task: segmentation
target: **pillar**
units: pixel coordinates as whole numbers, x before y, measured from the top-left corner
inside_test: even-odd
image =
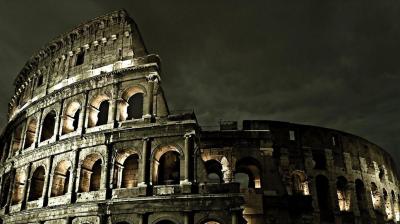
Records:
[[[49,189],[47,193],[47,197],[50,198],[52,193],[52,189],[55,175],[56,176],[60,176],[59,175],[52,172],[52,173],[49,174]]]
[[[107,189],[107,174],[108,170],[107,168],[108,166],[107,161],[105,161],[101,164],[102,168],[100,182],[101,180],[100,189],[100,190],[104,190]]]
[[[88,92],[87,90],[85,93],[85,100],[83,105],[82,106],[82,116],[80,116],[80,122],[79,120],[78,130],[80,130],[80,134],[84,134],[86,129],[88,125]]]
[[[185,184],[191,184],[190,179],[190,171],[191,153],[191,138],[193,134],[194,133],[188,133],[184,135],[185,140],[184,145],[184,154],[185,158],[184,167],[184,179],[182,183]]]
[[[147,106],[145,109],[143,117],[145,119],[151,119],[153,116],[153,104],[154,90],[154,86],[155,82],[159,82],[160,79],[158,74],[155,72],[153,72],[146,77],[148,84],[148,91],[146,96],[147,98]]]
[[[147,169],[149,165],[149,157],[148,159],[149,153],[149,149],[150,139],[148,138],[144,138],[143,141],[142,153],[142,157],[141,161],[142,161],[140,169],[140,180],[138,186],[141,187],[145,187],[149,184],[148,181],[149,178],[147,177],[148,175]]]
[[[29,181],[29,177],[31,166],[31,164],[29,164],[25,169],[25,176],[27,178],[23,181],[25,181],[24,188],[22,194],[23,194],[22,197],[22,202],[21,200],[22,205],[22,209],[24,209],[26,205],[26,202],[28,198],[27,197],[27,193],[26,195],[28,188],[29,184],[28,179]]]
[[[117,163],[113,166],[117,168],[117,179],[116,188],[121,188],[122,180],[123,166]],[[115,174],[115,171],[114,172]]]

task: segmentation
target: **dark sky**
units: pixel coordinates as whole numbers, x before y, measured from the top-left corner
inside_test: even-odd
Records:
[[[2,88],[0,88],[0,112],[2,127],[5,123],[7,104],[13,92],[12,85],[14,78],[30,56],[51,39],[85,21],[110,11],[125,8],[137,23],[150,52],[159,54],[163,62],[163,85],[171,110],[194,109],[202,125],[215,125],[219,120],[266,119],[278,120],[329,127],[360,135],[384,147],[400,162],[400,121],[400,89],[400,2],[396,0],[374,1],[323,1],[319,0],[311,1],[214,1],[153,1],[56,1],[52,0],[42,1],[2,0],[0,4],[0,60]]]

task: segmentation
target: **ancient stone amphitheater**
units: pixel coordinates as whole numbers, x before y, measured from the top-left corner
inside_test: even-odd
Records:
[[[399,223],[399,177],[391,156],[378,146],[360,137],[331,129],[273,121],[243,121],[239,129],[236,122],[221,122],[218,127],[200,127],[193,112],[170,113],[161,85],[159,56],[148,53],[136,25],[126,12],[121,10],[93,19],[58,37],[45,46],[27,62],[15,81],[15,93],[9,105],[9,121],[1,136],[1,176],[0,213],[1,223],[73,224],[77,223],[96,224],[165,224],[310,223]]]

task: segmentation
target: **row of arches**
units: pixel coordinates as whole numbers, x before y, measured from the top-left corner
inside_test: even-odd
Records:
[[[350,212],[354,203],[356,204],[360,212],[360,216],[369,216],[368,206],[369,200],[368,188],[366,187],[361,179],[356,179],[354,183],[354,189],[351,188],[347,179],[343,176],[339,176],[336,181],[336,186],[337,206],[341,212]],[[379,191],[376,184],[373,181],[371,184],[370,195],[373,207],[377,211],[381,210],[386,214],[386,218],[389,220],[395,219],[396,221],[400,221],[399,212],[400,195],[396,201],[396,193],[392,190],[389,196],[385,188],[382,189],[383,195]],[[328,178],[322,175],[318,175],[315,180],[316,184],[316,189],[321,221],[333,221],[333,206],[334,204],[331,200],[331,187]],[[351,196],[355,193],[355,197]],[[354,199],[357,201],[352,201]]]
[[[100,94],[95,96],[90,100],[86,114],[87,118],[85,123],[85,114],[84,106],[80,100],[73,100],[65,104],[60,120],[55,108],[44,113],[40,122],[34,115],[28,119],[26,124],[22,123],[18,125],[12,135],[12,141],[10,146],[4,146],[6,147],[10,147],[13,154],[22,149],[26,149],[32,147],[36,142],[38,143],[46,141],[54,137],[59,131],[61,136],[74,132],[80,129],[89,128],[104,125],[111,122],[112,119],[109,115],[112,109],[110,105],[111,97],[106,94]],[[143,108],[145,92],[144,88],[135,87],[131,87],[124,92],[117,106],[119,113],[116,119],[119,121],[133,120],[142,118],[144,113]],[[3,149],[3,159],[9,157],[9,149]],[[57,130],[59,124],[61,130]]]
[[[28,202],[41,199],[45,195],[46,179],[49,179],[49,197],[57,197],[72,193],[73,189],[78,193],[98,191],[106,187],[104,183],[106,176],[107,168],[104,156],[98,152],[89,153],[75,168],[69,159],[63,159],[55,164],[52,172],[47,173],[45,165],[41,165],[34,168],[29,176],[30,181],[27,181],[26,169],[21,169],[16,172],[12,191],[11,201],[12,205],[21,203],[25,196]],[[181,166],[182,152],[173,146],[165,146],[160,148],[154,153],[152,167],[152,185],[164,185],[179,184],[181,180],[180,170]],[[135,150],[121,150],[116,156],[113,168],[112,185],[114,189],[127,189],[137,187],[139,182],[140,160],[140,156]],[[72,180],[76,177],[72,176],[76,168],[78,176],[76,186],[74,188]],[[4,207],[7,194],[2,194],[1,202]],[[26,197],[24,189],[28,183]],[[8,191],[4,185],[2,190]]]
[[[250,188],[257,189],[261,188],[261,176],[262,170],[259,161],[251,157],[242,158],[235,163],[235,169],[234,167],[233,177],[230,177],[232,170],[231,166],[225,156],[220,159],[210,159],[205,162],[205,169],[206,167],[208,181],[211,183],[219,183],[230,182],[232,178],[236,182],[240,182],[240,189]]]

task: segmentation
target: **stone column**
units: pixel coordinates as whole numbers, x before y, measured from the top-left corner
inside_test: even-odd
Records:
[[[35,148],[38,147],[40,137],[40,133],[42,124],[43,110],[44,109],[42,109],[39,114],[39,117],[37,121],[34,140],[34,146]]]
[[[109,108],[108,117],[108,122],[106,123],[114,123],[116,116],[116,112],[117,104],[118,100],[114,99],[110,99],[109,102],[109,106],[110,104]]]
[[[84,103],[81,108],[82,108],[82,116],[80,116],[80,122],[79,120],[78,130],[80,130],[80,134],[84,134],[86,129],[88,125],[88,105],[88,91],[86,91],[85,94],[85,99]]]
[[[184,135],[185,140],[184,145],[184,155],[185,159],[184,172],[184,179],[182,182],[182,184],[191,184],[190,177],[190,171],[191,153],[191,140],[193,133],[188,133]]]
[[[146,77],[148,83],[147,102],[147,106],[145,109],[144,113],[143,118],[149,120],[153,117],[153,106],[154,88],[154,83],[160,81],[160,77],[159,77],[158,73],[154,72],[152,73],[151,73],[147,76]]]
[[[149,164],[149,160],[148,155],[149,157],[149,151],[150,139],[148,138],[144,138],[143,141],[142,153],[142,157],[141,161],[142,161],[140,169],[140,181],[138,185],[140,187],[147,187],[149,178],[147,174],[148,174],[147,169]]]
[[[100,182],[101,180],[100,189],[101,190],[107,189],[107,170],[108,164],[107,166],[107,161],[105,161],[105,162],[101,164],[102,168]]]
[[[75,179],[74,177],[75,181],[75,193],[78,193],[80,189],[79,190],[81,183],[82,180],[81,175],[82,164],[80,161],[79,164],[77,164],[76,172],[74,173]]]
[[[26,201],[28,200],[27,196],[26,192],[27,193],[28,188],[29,184],[28,179],[29,181],[29,176],[31,165],[30,163],[26,168],[25,171],[25,175],[26,179],[25,180],[24,179],[25,183],[23,187],[24,187],[22,194],[22,202],[21,200],[22,206],[20,206],[24,209],[26,205]]]
[[[73,173],[73,167],[70,168],[69,176],[69,180],[67,193],[71,194],[73,190],[73,181],[74,183],[73,178],[74,178]]]
[[[355,185],[354,181],[349,181],[348,184],[347,194],[350,194],[350,211],[351,209],[356,217],[360,216],[360,213],[358,205],[358,201],[356,196]]]
[[[117,181],[116,186],[117,188],[121,188],[122,182],[122,175],[124,167],[121,165],[117,163],[113,166],[117,168]]]
[[[51,185],[49,185],[50,181],[50,179],[49,175],[51,170],[52,170],[53,160],[54,156],[50,156],[50,157],[47,164],[48,169],[46,170],[44,183],[43,196],[43,206],[47,206],[48,200],[50,194],[48,195],[49,190],[51,187]]]
[[[56,176],[60,176],[59,175],[52,172],[52,173],[49,174],[49,189],[47,195],[48,198],[50,198],[52,193],[52,189],[55,175]]]

